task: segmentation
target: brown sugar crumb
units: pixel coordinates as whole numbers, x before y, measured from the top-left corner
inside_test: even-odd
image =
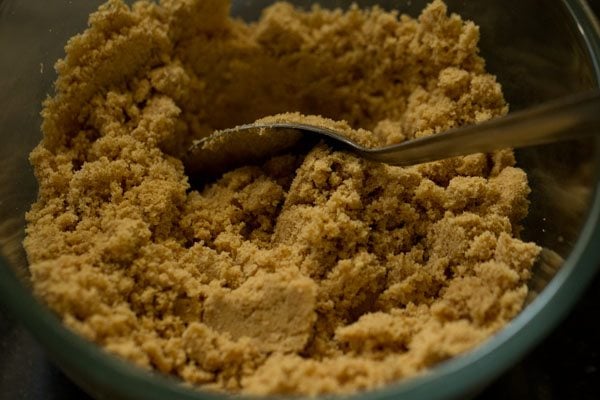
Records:
[[[500,116],[508,111],[500,86],[485,70],[477,49],[478,27],[450,13],[440,0],[432,2],[417,19],[376,8],[328,11],[316,6],[305,12],[283,2],[267,7],[259,21],[250,25],[228,17],[228,0],[140,1],[130,7],[118,0],[110,0],[91,16],[89,29],[69,41],[65,58],[57,63],[56,94],[44,103],[43,139],[30,156],[41,189],[29,213],[26,245],[35,291],[62,319],[67,326],[111,352],[142,366],[173,375],[202,388],[236,393],[318,395],[371,389],[419,374],[445,360],[474,348],[508,323],[522,308],[527,292],[527,280],[540,248],[519,239],[520,221],[527,215],[529,187],[510,150],[459,157],[405,168],[376,164],[319,144],[306,153],[277,156],[263,164],[235,169],[204,188],[191,188],[181,160],[191,142],[216,130],[260,120],[298,120],[332,127],[371,147],[396,143]]]

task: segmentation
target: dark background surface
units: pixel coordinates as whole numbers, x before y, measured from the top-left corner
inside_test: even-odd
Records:
[[[511,399],[516,400],[557,400],[568,399],[592,400],[600,399],[600,301],[600,276],[597,276],[575,308],[571,313],[550,336],[518,364],[508,371],[476,398],[476,400]],[[89,399],[86,395],[66,378],[46,357],[43,351],[31,337],[16,321],[13,317],[8,315],[0,308],[0,400],[58,400]],[[600,16],[600,0],[591,0],[590,4]]]

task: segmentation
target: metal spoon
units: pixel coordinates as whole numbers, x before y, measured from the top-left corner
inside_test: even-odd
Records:
[[[203,139],[193,142],[184,160],[188,172],[205,176],[214,176],[240,166],[255,163],[299,145],[300,140],[309,138],[325,141],[334,148],[343,149],[370,160],[402,166],[434,161],[451,157],[491,151],[506,148],[517,148],[573,139],[581,136],[600,135],[600,90],[593,90],[539,105],[532,108],[479,124],[467,126],[385,147],[369,149],[361,146],[335,131],[317,126],[293,123],[250,124],[219,131]]]

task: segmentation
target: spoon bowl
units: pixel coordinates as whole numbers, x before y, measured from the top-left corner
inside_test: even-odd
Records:
[[[546,103],[532,108],[479,124],[471,125],[385,147],[369,148],[362,146],[341,133],[327,127],[295,122],[255,123],[218,131],[205,138],[195,141],[189,149],[185,161],[189,173],[213,177],[240,166],[258,163],[268,158],[299,146],[301,142],[306,145],[322,139],[334,148],[349,151],[366,159],[398,166],[405,166],[476,153],[483,153],[506,148],[519,148],[559,141],[572,140],[578,137],[600,134],[600,90],[593,90]]]

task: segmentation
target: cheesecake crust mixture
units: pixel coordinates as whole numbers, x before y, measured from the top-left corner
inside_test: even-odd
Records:
[[[433,1],[417,19],[380,9],[325,10],[317,6],[303,11],[281,1],[266,9],[258,22],[249,24],[229,16],[228,0],[184,0],[140,1],[129,7],[118,0],[111,0],[90,17],[89,29],[68,41],[65,58],[57,63],[56,92],[44,105],[43,140],[30,155],[40,187],[38,199],[29,212],[26,245],[34,289],[67,326],[112,353],[206,389],[249,394],[303,394],[346,393],[375,388],[422,373],[442,361],[472,349],[507,324],[521,310],[527,291],[526,283],[540,247],[519,240],[520,222],[527,214],[529,189],[525,172],[516,167],[512,150],[472,155],[404,168],[373,163],[320,144],[306,152],[277,156],[260,165],[240,167],[203,187],[192,187],[181,160],[191,142],[214,131],[263,118],[305,121],[335,127],[368,146],[387,145],[502,116],[508,109],[499,84],[486,70],[478,49],[478,26],[448,12],[442,1]]]

